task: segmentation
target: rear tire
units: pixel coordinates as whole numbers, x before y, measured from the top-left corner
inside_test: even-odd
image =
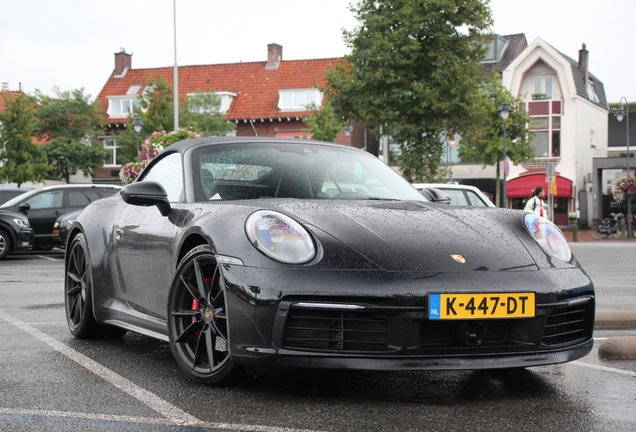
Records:
[[[215,384],[230,381],[242,369],[232,362],[230,353],[229,330],[224,279],[211,247],[207,245],[202,245],[195,248],[186,255],[178,266],[169,297],[168,308],[168,322],[169,338],[173,353],[178,364],[188,377],[198,382],[209,384]]]
[[[607,238],[609,231],[609,227],[607,224],[601,223],[597,223],[592,226],[592,233],[593,237],[599,239],[603,238]]]
[[[92,281],[92,271],[85,236],[81,233],[74,237],[69,247],[66,262],[65,293],[65,306],[67,322],[70,331],[73,336],[80,339],[101,337],[112,338],[122,337],[127,331],[118,327],[98,325],[93,314],[92,295],[93,286]]]

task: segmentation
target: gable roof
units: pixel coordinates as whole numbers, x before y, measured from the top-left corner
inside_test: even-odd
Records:
[[[342,58],[322,59],[285,61],[281,60],[277,68],[266,68],[267,61],[210,65],[178,66],[179,94],[184,95],[202,91],[230,92],[237,95],[225,116],[227,120],[235,121],[253,119],[284,118],[310,115],[308,110],[295,112],[281,111],[278,107],[280,89],[307,89],[325,85],[325,72]],[[108,96],[124,96],[131,85],[142,84],[139,95],[148,83],[161,76],[172,86],[174,82],[172,66],[164,68],[129,69],[120,77],[116,77],[114,70],[97,97],[106,113],[108,105]],[[110,123],[127,123],[127,118],[111,118]]]
[[[15,98],[21,94],[22,93],[21,91],[17,91],[1,90],[0,93],[0,112],[4,111],[6,107],[6,103],[5,100],[11,98],[11,99]]]
[[[499,36],[504,39],[507,40],[506,45],[502,54],[496,61],[492,61],[485,60],[481,62],[481,68],[484,73],[501,73],[527,46],[527,41],[524,33],[515,34]],[[493,35],[493,37],[497,37],[497,35]]]
[[[604,84],[592,74],[588,72],[588,78],[593,84],[594,91],[599,102],[589,99],[585,82],[584,71],[579,67],[579,63],[573,59],[557,50],[561,56],[567,60],[570,64],[575,87],[578,96],[589,100],[593,103],[607,109],[608,106],[604,89]]]

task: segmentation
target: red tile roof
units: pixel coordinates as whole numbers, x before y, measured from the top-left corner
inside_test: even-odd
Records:
[[[306,116],[309,111],[291,112],[278,110],[279,90],[286,89],[305,89],[325,85],[325,71],[337,63],[341,58],[322,59],[282,61],[277,69],[265,69],[266,62],[253,62],[211,65],[180,66],[178,70],[179,88],[180,95],[202,91],[230,92],[237,94],[225,117],[229,120],[280,118]],[[97,97],[106,111],[108,104],[107,96],[125,95],[131,84],[145,84],[161,76],[173,86],[173,67],[149,69],[129,69],[122,78],[117,78],[112,74]],[[110,121],[116,123],[123,123],[128,119],[117,118]]]

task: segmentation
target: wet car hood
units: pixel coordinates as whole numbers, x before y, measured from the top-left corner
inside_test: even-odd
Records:
[[[330,236],[386,270],[393,271],[431,271],[435,272],[490,271],[525,271],[538,269],[537,265],[517,234],[527,235],[528,241],[533,241],[523,228],[521,214],[510,217],[510,213],[501,212],[497,209],[461,208],[401,201],[349,201],[340,203],[334,200],[327,203],[277,204],[278,210],[296,218],[319,237]],[[518,230],[513,230],[509,224],[512,220]]]

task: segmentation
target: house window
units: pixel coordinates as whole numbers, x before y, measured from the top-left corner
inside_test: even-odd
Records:
[[[538,76],[534,78],[534,86],[533,99],[551,99],[553,95],[552,86],[553,88],[553,78],[548,76]]]
[[[215,94],[220,100],[220,105],[218,108],[218,113],[223,114],[227,113],[230,108],[233,101],[237,94],[229,92],[216,92]],[[190,111],[197,114],[215,114],[217,110],[213,109],[209,106],[189,106],[188,109]],[[187,97],[191,97],[196,95],[196,93],[189,93]],[[212,94],[210,93],[204,93],[207,94]]]
[[[279,99],[278,108],[283,111],[306,110],[307,106],[313,103],[318,107],[320,106],[322,97],[318,89],[298,89],[296,90],[283,90],[279,91]]]
[[[111,137],[105,137],[101,138],[103,143],[104,148],[108,153],[104,160],[104,166],[108,167],[109,166],[113,167],[114,166],[120,166],[121,164],[119,158],[118,151],[118,147],[115,139]]]
[[[560,157],[560,143],[561,113],[560,104],[550,104],[547,102],[529,102],[527,111],[531,117],[529,127],[531,135],[531,144],[534,148],[536,157]]]
[[[587,86],[587,91],[588,99],[596,103],[600,103],[594,87],[594,82],[591,80],[589,80]]]
[[[108,98],[109,104],[107,114],[111,117],[117,117],[124,118],[129,116],[132,112],[132,108],[139,108],[140,106],[139,102],[135,96],[110,96]]]

